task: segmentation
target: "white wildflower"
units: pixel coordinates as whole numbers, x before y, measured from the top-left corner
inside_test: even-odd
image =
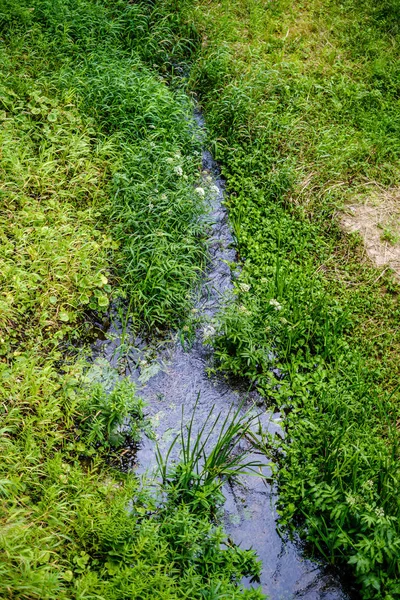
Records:
[[[206,180],[209,184],[210,183],[214,180],[213,179],[209,174],[207,177],[206,175]]]
[[[183,171],[182,167],[178,165],[174,168],[174,172],[179,176],[182,176],[183,175]]]
[[[240,305],[238,308],[238,311],[248,316],[251,315],[251,311],[248,310],[244,305]]]
[[[250,285],[243,282],[242,282],[238,284],[241,291],[246,293],[249,292],[249,291],[251,287]]]
[[[216,333],[216,329],[210,324],[208,324],[204,326],[203,331],[203,337],[204,339],[208,339],[212,338],[215,334]]]
[[[167,198],[166,194],[162,194],[161,197],[161,199],[165,201]]]
[[[213,194],[218,195],[220,191],[217,185],[212,185],[210,188],[210,190]]]
[[[346,497],[346,501],[349,506],[355,506],[357,503],[357,498],[349,494]]]
[[[275,299],[271,299],[269,303],[272,306],[278,311],[282,309],[282,307],[279,302]]]
[[[173,164],[174,162],[173,158],[172,157],[168,157],[166,160],[167,163],[169,164]]]
[[[199,196],[204,197],[205,195],[205,191],[202,187],[199,187],[195,188],[195,191]]]
[[[378,517],[383,518],[385,515],[384,509],[376,507],[378,508],[375,508],[375,512]]]
[[[364,482],[362,487],[370,489],[370,490],[373,489],[374,485],[373,486],[373,481],[369,479],[370,480],[368,480]]]

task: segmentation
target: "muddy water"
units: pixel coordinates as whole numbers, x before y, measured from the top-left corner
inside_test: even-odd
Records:
[[[194,314],[200,317],[191,346],[184,349],[177,335],[153,345],[147,345],[140,339],[131,337],[129,323],[123,328],[116,313],[106,340],[98,341],[94,348],[94,369],[98,368],[103,377],[117,377],[117,373],[131,377],[138,384],[139,394],[148,402],[148,411],[160,448],[166,449],[180,429],[184,407],[184,419],[188,420],[197,401],[195,428],[200,428],[213,406],[213,413],[226,415],[230,406],[244,402],[245,408],[259,411],[260,400],[255,392],[218,377],[209,377],[206,372],[212,358],[211,348],[207,343],[207,337],[212,331],[210,322],[224,302],[228,301],[233,285],[229,264],[235,261],[235,250],[224,204],[224,183],[210,154],[206,150],[203,155],[203,185],[214,188],[210,198],[210,260],[208,269],[194,306]],[[305,558],[299,544],[282,540],[276,532],[275,490],[261,478],[246,476],[232,485],[224,487],[225,502],[224,511],[225,528],[230,538],[236,543],[256,550],[263,565],[261,584],[263,590],[273,600],[300,598],[308,600],[343,600],[349,597],[338,577],[323,566]],[[155,467],[155,442],[145,438],[135,456],[135,463],[129,466],[141,472],[151,472]],[[279,414],[264,414],[262,421],[263,427],[280,436]]]

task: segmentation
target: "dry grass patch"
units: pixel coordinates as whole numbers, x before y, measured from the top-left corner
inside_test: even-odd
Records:
[[[400,189],[396,188],[383,192],[379,190],[361,201],[347,206],[346,211],[341,220],[343,228],[350,233],[358,232],[363,240],[366,253],[372,262],[378,267],[391,267],[400,279]]]

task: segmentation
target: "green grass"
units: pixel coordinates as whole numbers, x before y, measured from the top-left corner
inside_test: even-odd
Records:
[[[227,307],[215,324],[219,330],[214,342],[218,368],[251,378],[268,401],[284,410],[286,434],[277,477],[280,489],[282,526],[296,526],[315,551],[333,563],[350,565],[364,598],[397,598],[400,592],[399,465],[398,417],[399,333],[398,283],[389,270],[377,269],[366,259],[359,238],[342,232],[339,215],[345,205],[399,185],[400,114],[398,96],[400,80],[398,15],[400,6],[397,0],[377,3],[331,0],[295,3],[242,0],[211,3],[199,1],[180,4],[181,18],[202,36],[190,73],[189,90],[197,94],[206,116],[210,141],[228,184],[230,217],[243,265],[233,306]],[[271,367],[280,367],[282,379],[272,375]]]
[[[130,417],[134,438],[145,425],[141,402],[126,382],[109,393],[85,381],[85,364],[62,355],[60,342],[79,336],[87,309],[104,312],[112,299],[123,297],[136,325],[154,333],[179,321],[190,305],[190,292],[205,261],[203,209],[194,190],[201,166],[199,141],[180,77],[192,60],[187,88],[198,96],[207,116],[210,143],[228,181],[230,216],[243,266],[234,303],[219,317],[214,344],[219,367],[252,379],[267,399],[284,410],[286,431],[278,471],[283,527],[297,527],[315,550],[334,563],[350,565],[364,598],[394,599],[400,594],[400,534],[398,414],[399,286],[389,271],[376,270],[364,256],[359,239],[340,230],[340,212],[347,203],[399,185],[399,128],[398,1],[317,0],[297,3],[247,0],[142,4],[94,0],[1,1],[1,172],[1,385],[0,544],[0,594],[6,598],[259,598],[259,591],[243,591],[238,584],[243,573],[258,573],[253,554],[220,544],[224,534],[209,521],[220,499],[218,486],[207,480],[192,500],[195,449],[189,450],[181,471],[165,476],[165,502],[157,502],[136,480],[113,471],[104,458],[120,451],[122,416]],[[209,462],[224,473],[224,444],[217,447]],[[183,502],[176,490],[184,480],[190,489]],[[270,373],[275,365],[282,371],[280,380]]]
[[[208,508],[200,511],[193,502],[173,502],[167,485],[156,494],[132,475],[125,475],[111,466],[119,461],[127,437],[136,442],[148,425],[143,415],[143,403],[127,380],[118,381],[111,390],[88,380],[88,364],[75,353],[72,345],[88,327],[88,312],[104,313],[112,300],[123,299],[136,327],[151,333],[180,321],[190,303],[190,293],[205,260],[203,223],[204,209],[194,189],[200,170],[199,140],[193,125],[190,102],[182,92],[168,85],[143,59],[151,56],[155,38],[148,33],[154,15],[144,6],[115,1],[0,1],[0,105],[1,279],[0,302],[0,597],[12,599],[96,599],[261,598],[260,592],[243,590],[240,583],[243,574],[254,575],[260,570],[253,553],[226,544],[224,532],[210,520],[210,510],[218,504],[217,486],[207,495]],[[171,28],[159,27],[159,33],[172,42],[175,35]]]

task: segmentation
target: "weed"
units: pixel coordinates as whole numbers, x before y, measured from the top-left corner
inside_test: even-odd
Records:
[[[389,244],[394,245],[398,244],[399,238],[400,240],[399,235],[394,232],[389,228],[385,228],[381,235],[381,240],[389,242]]]

